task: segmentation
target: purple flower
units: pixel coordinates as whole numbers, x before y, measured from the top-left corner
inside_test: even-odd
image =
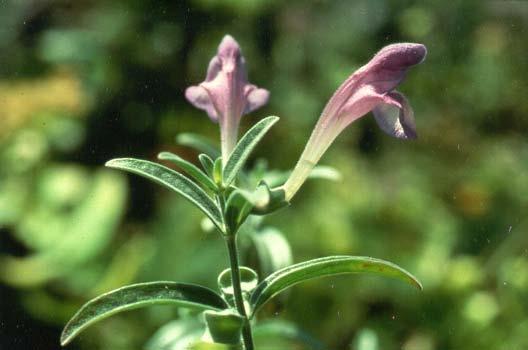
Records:
[[[220,124],[222,152],[222,158],[226,161],[237,142],[238,128],[241,116],[251,112],[265,105],[269,98],[269,92],[264,89],[258,88],[248,82],[245,61],[238,44],[231,35],[226,35],[218,47],[217,55],[210,61],[205,81],[196,86],[188,87],[184,96],[197,108],[205,110],[211,119]]]
[[[382,130],[388,134],[398,138],[407,139],[416,138],[415,122],[412,109],[404,95],[394,90],[403,80],[409,68],[422,62],[425,58],[427,51],[425,45],[410,43],[401,43],[387,46],[382,49],[365,65],[352,74],[337,90],[326,105],[296,166],[283,188],[286,194],[286,199],[290,200],[300,187],[315,165],[340,132],[354,121],[372,111],[376,121]]]

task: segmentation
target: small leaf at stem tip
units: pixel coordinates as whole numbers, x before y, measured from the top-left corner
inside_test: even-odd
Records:
[[[261,281],[251,296],[251,302],[253,311],[252,316],[269,300],[282,291],[299,283],[315,278],[340,274],[351,273],[367,273],[396,278],[407,282],[421,290],[423,285],[410,273],[398,266],[390,262],[369,257],[353,256],[331,256],[307,261],[289,266],[277,271]]]
[[[105,165],[108,167],[127,171],[144,177],[155,182],[165,186],[181,195],[200,209],[203,213],[207,215],[222,232],[224,228],[222,215],[220,209],[214,201],[210,198],[206,192],[192,181],[183,175],[171,169],[156,163],[144,160],[131,158],[121,158],[108,161]]]
[[[308,179],[321,179],[333,181],[339,181],[343,178],[341,174],[338,170],[334,168],[329,166],[319,165],[320,166],[315,166],[308,177]]]
[[[252,151],[267,132],[279,119],[277,116],[271,116],[261,120],[252,127],[240,140],[235,147],[225,165],[224,170],[224,185],[226,186],[234,181],[240,169],[242,168]]]
[[[216,184],[221,187],[222,185],[222,176],[223,171],[222,164],[222,159],[223,158],[219,157],[215,160],[213,168],[213,178]]]
[[[220,156],[220,152],[215,145],[210,142],[209,140],[202,136],[191,133],[183,133],[176,136],[176,141],[178,144],[193,148],[198,151],[206,154],[211,157],[215,159]]]
[[[280,209],[289,205],[289,203],[285,197],[285,193],[282,187],[276,188],[271,189],[263,180],[254,192],[253,194],[253,198],[254,207],[251,214],[260,215],[264,215],[269,214]]]
[[[114,290],[104,294],[86,303],[70,320],[65,327],[61,335],[61,345],[66,345],[81,332],[91,325],[120,312],[155,305],[168,304],[204,310],[222,310],[229,307],[222,297],[215,292],[207,288],[198,285],[164,281],[158,281],[131,285]]]
[[[312,180],[317,179],[333,181],[341,181],[342,177],[341,173],[336,169],[332,167],[323,165],[316,165],[312,170],[306,179]],[[284,185],[291,173],[291,171],[275,171],[268,171],[262,176],[262,180],[266,182],[270,187],[276,187]]]
[[[214,169],[214,161],[206,154],[203,153],[198,156],[198,157],[201,164],[206,173],[212,178],[213,177]]]
[[[226,225],[229,229],[228,231],[233,234],[235,234],[240,226],[242,225],[248,216],[251,212],[254,206],[252,201],[251,194],[244,191],[240,189],[235,189],[229,196],[226,202],[225,217],[225,221]]]
[[[162,152],[158,154],[158,159],[170,161],[174,163],[182,169],[188,174],[195,179],[198,183],[204,187],[216,192],[217,188],[216,184],[200,169],[190,162],[189,162],[182,158],[177,155],[170,152]]]

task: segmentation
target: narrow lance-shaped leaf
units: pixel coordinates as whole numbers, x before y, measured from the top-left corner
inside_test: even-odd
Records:
[[[199,135],[194,134],[190,133],[182,133],[175,138],[178,144],[186,146],[193,148],[198,151],[206,154],[212,158],[215,159],[221,155],[219,150],[207,139]]]
[[[291,265],[293,261],[291,248],[287,240],[281,232],[274,228],[270,227],[266,227],[260,231],[253,232],[248,235],[256,249],[260,271],[263,271],[262,275],[266,276],[280,269]]]
[[[209,176],[209,177],[213,177],[214,167],[214,161],[206,154],[203,153],[198,156],[198,157],[201,164],[205,171]]]
[[[320,350],[326,349],[321,342],[305,331],[301,329],[294,324],[289,322],[275,319],[257,323],[254,329],[254,337],[257,348],[274,349],[296,349],[300,347],[303,349]]]
[[[349,256],[332,256],[311,260],[286,267],[270,275],[259,284],[251,297],[251,303],[253,307],[253,316],[258,309],[273,297],[282,291],[298,283],[314,278],[347,273],[367,273],[396,278],[405,281],[418,288],[422,289],[420,282],[410,273],[398,266],[390,262],[369,257]]]
[[[222,176],[223,171],[222,164],[222,158],[220,157],[216,159],[213,166],[213,176],[212,176],[215,182],[221,186],[222,184],[222,180],[223,174]]]
[[[207,288],[197,285],[173,282],[168,282],[163,281],[157,282],[141,283],[120,288],[102,295],[86,303],[72,318],[65,327],[61,335],[61,345],[66,345],[81,332],[91,325],[120,312],[153,305],[168,304],[204,310],[222,310],[228,307],[227,303],[215,292]]]
[[[206,214],[220,230],[223,230],[223,222],[220,210],[213,200],[199,186],[183,175],[173,170],[159,164],[143,160],[131,158],[122,158],[120,159],[114,159],[106,163],[106,166],[113,168],[124,170],[140,175],[169,188],[182,195]]]
[[[238,142],[226,163],[224,169],[224,184],[227,186],[235,179],[238,172],[243,166],[252,151],[265,134],[279,119],[277,116],[271,116],[261,120],[250,129]]]
[[[342,177],[338,170],[332,167],[328,166],[324,166],[320,165],[321,166],[315,166],[308,177],[308,179],[321,179],[333,181],[339,181],[343,178]]]
[[[200,169],[193,164],[180,157],[177,155],[170,152],[162,152],[158,154],[158,159],[170,161],[174,163],[195,179],[198,183],[213,191],[217,191],[217,187],[213,181]]]
[[[329,166],[319,165],[314,167],[306,179],[319,179],[333,181],[340,181],[342,177],[338,170]],[[290,170],[286,172],[279,171],[269,171],[261,177],[271,188],[283,185],[291,174]]]
[[[204,327],[203,322],[196,317],[191,316],[189,317],[182,317],[166,324],[156,331],[152,337],[148,341],[144,347],[145,350],[189,350],[189,344],[199,340],[204,333]]]

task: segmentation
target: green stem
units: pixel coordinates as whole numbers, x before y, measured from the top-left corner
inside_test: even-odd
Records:
[[[228,249],[230,262],[232,283],[236,308],[239,313],[245,320],[242,333],[244,344],[246,350],[254,350],[253,337],[250,322],[245,309],[241,286],[241,282],[239,264],[238,252],[236,240],[236,235],[229,235],[225,237],[226,239],[226,244]]]

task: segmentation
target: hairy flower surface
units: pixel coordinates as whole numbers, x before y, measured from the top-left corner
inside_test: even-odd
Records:
[[[217,55],[210,61],[205,81],[196,86],[192,86],[186,89],[185,95],[188,101],[198,108],[206,111],[212,120],[219,123],[221,133],[222,155],[225,162],[236,144],[239,124],[242,115],[249,113],[265,105],[269,98],[269,92],[265,89],[259,88],[248,82],[245,60],[241,53],[241,49],[233,37],[226,35],[219,45]]]
[[[410,43],[391,44],[383,48],[365,65],[352,74],[337,90],[328,102],[321,115],[303,152],[293,172],[283,187],[287,200],[290,200],[304,182],[312,169],[340,132],[354,121],[372,111],[377,123],[384,132],[397,138],[408,139],[416,138],[415,122],[412,109],[404,95],[394,90],[403,80],[409,68],[422,62],[425,58],[427,51],[425,45]]]

